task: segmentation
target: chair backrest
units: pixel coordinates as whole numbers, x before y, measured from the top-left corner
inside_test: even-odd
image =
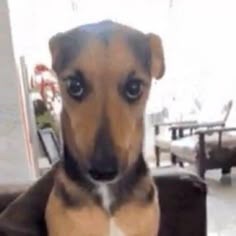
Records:
[[[226,123],[231,112],[233,104],[233,102],[231,99],[223,108],[222,113],[225,113],[225,116],[223,120],[225,124]]]
[[[236,127],[236,106],[234,105],[232,105],[230,111],[230,113],[227,118],[226,122],[226,126],[229,127]],[[235,100],[234,103],[236,102]]]
[[[165,107],[163,107],[161,111],[155,113],[149,114],[148,115],[150,118],[151,123],[154,125],[156,125],[160,123],[163,123],[165,119],[167,119],[169,117],[169,113],[167,108]]]
[[[232,100],[228,100],[226,103],[222,104],[223,103],[214,102],[214,100],[211,101],[207,101],[206,104],[203,104],[203,108],[198,118],[198,121],[199,123],[204,122],[219,122],[226,123],[230,115],[232,109],[233,103],[233,101]]]

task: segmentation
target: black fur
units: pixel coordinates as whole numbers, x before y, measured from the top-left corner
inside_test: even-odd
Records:
[[[70,195],[67,191],[63,183],[56,183],[55,186],[55,195],[61,198],[62,199],[64,204],[68,207],[79,207],[80,205],[80,199]]]
[[[63,163],[63,167],[68,177],[74,182],[88,191],[91,192],[92,190],[95,186],[86,176],[86,174],[84,170],[80,167],[78,163],[75,159],[71,154],[66,144],[64,146]]]
[[[131,31],[125,35],[127,42],[133,53],[135,57],[141,65],[146,73],[150,76],[151,72],[151,52],[148,40],[147,39],[146,35],[145,35],[138,31]]]
[[[116,198],[111,208],[111,212],[114,213],[122,205],[133,197],[133,192],[137,185],[143,177],[144,178],[148,173],[148,169],[142,154],[140,154],[138,159],[137,160],[127,172],[120,180],[120,181],[111,187],[113,193]]]

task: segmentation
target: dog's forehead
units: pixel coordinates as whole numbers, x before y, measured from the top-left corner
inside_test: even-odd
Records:
[[[149,72],[150,66],[150,52],[149,45],[147,40],[146,35],[141,32],[126,26],[110,21],[105,21],[95,24],[90,24],[82,26],[66,32],[61,35],[60,42],[58,46],[60,51],[58,55],[54,60],[53,65],[56,72],[59,73],[64,70],[69,65],[82,53],[86,53],[86,49],[90,48],[94,42],[98,42],[102,47],[104,51],[108,50],[110,44],[114,44],[114,41],[125,44],[124,49],[128,49],[132,54],[136,61],[137,60],[146,72]],[[122,38],[122,40],[116,40],[117,37]]]

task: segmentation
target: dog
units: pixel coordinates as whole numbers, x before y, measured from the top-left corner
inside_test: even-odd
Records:
[[[102,21],[97,23],[84,25],[66,32],[57,34],[50,39],[49,46],[52,58],[52,67],[58,78],[62,99],[61,121],[63,142],[63,160],[56,174],[54,186],[47,203],[45,217],[49,236],[154,236],[158,234],[160,214],[157,191],[144,160],[142,149],[144,131],[143,116],[152,78],[158,79],[162,77],[165,69],[161,38],[154,34],[146,34],[127,26],[111,21]]]

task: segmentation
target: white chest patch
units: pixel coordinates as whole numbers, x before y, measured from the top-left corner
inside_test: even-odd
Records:
[[[116,224],[114,220],[114,219],[111,218],[110,223],[110,229],[109,236],[126,236],[122,231]]]
[[[104,208],[107,212],[110,212],[110,208],[112,203],[113,203],[115,197],[114,197],[109,188],[106,184],[100,184],[97,189],[97,191],[100,196],[102,200],[102,204]],[[114,219],[112,218],[111,217],[110,222],[109,235],[106,236],[126,236],[119,227],[116,223]]]
[[[102,202],[103,207],[109,212],[110,212],[110,208],[112,203],[113,203],[114,197],[111,193],[109,187],[107,185],[103,184],[101,184],[100,186],[99,184],[98,190],[97,190],[100,196],[101,196]]]

